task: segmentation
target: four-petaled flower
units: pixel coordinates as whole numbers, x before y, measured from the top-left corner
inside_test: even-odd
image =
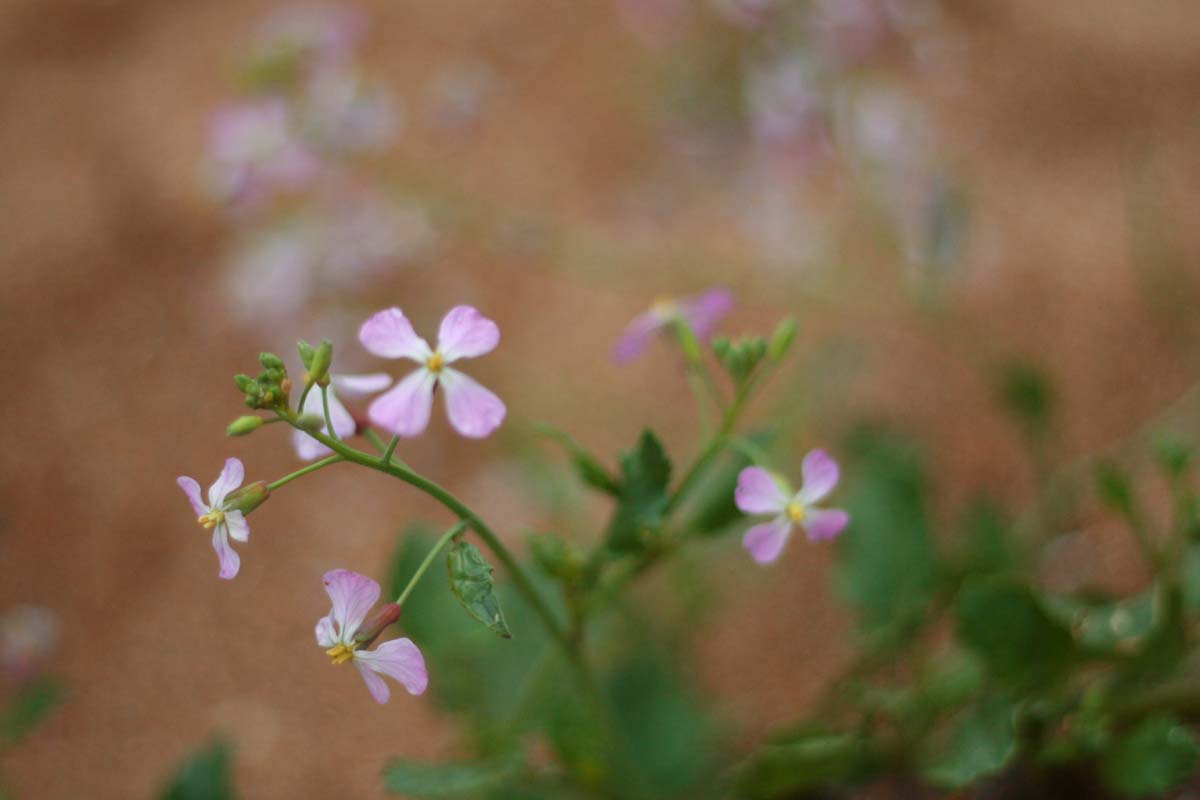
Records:
[[[835,489],[839,479],[839,468],[836,462],[823,450],[813,450],[805,456],[802,466],[803,483],[800,490],[793,494],[787,484],[766,470],[758,467],[745,468],[739,475],[735,498],[738,508],[749,514],[772,514],[776,517],[769,522],[752,527],[744,534],[743,545],[757,562],[763,564],[776,561],[796,525],[802,526],[811,540],[828,540],[840,534],[849,522],[849,515],[841,509],[821,509],[813,506]]]
[[[373,423],[400,437],[415,437],[427,428],[436,387],[444,389],[448,417],[452,426],[463,436],[481,438],[488,436],[500,425],[506,415],[506,407],[499,397],[466,375],[448,366],[456,360],[484,355],[495,348],[501,338],[496,324],[472,307],[463,305],[451,309],[442,320],[436,349],[431,349],[425,340],[417,336],[401,309],[394,307],[378,312],[362,324],[359,333],[360,342],[370,352],[385,359],[407,358],[422,365],[371,403],[367,414]]]
[[[183,476],[177,477],[177,483],[187,496],[202,526],[213,531],[212,544],[219,558],[220,568],[219,577],[227,580],[235,577],[240,567],[240,559],[229,543],[229,538],[242,542],[248,541],[249,527],[241,510],[230,508],[227,502],[229,495],[241,485],[244,478],[244,466],[238,458],[228,458],[220,475],[208,490],[208,503],[203,502],[199,484],[191,477]]]
[[[366,649],[385,627],[398,617],[399,607],[392,604],[385,606],[364,626],[368,614],[380,597],[380,585],[374,580],[349,570],[337,569],[324,574],[324,584],[332,603],[331,613],[317,621],[315,632],[318,645],[325,649],[335,665],[352,661],[362,676],[373,698],[380,703],[386,703],[390,696],[390,689],[380,674],[389,676],[398,681],[410,694],[421,695],[428,685],[427,669],[421,652],[411,640],[404,638],[387,641],[372,650]]]
[[[381,391],[391,385],[392,378],[384,372],[360,375],[330,375],[330,385],[328,389],[329,414],[336,436],[344,440],[356,432],[357,426],[353,417],[339,399],[338,393],[348,397],[358,397]],[[300,459],[313,460],[332,453],[330,449],[303,431],[293,430],[292,435],[293,446]],[[300,413],[324,416],[321,390],[315,386],[307,395]],[[327,426],[323,424],[320,431],[329,434]]]
[[[681,300],[663,300],[658,302],[648,311],[634,318],[629,324],[613,351],[613,358],[617,363],[624,364],[638,357],[646,350],[655,334],[679,320],[688,325],[699,339],[704,340],[711,334],[717,322],[731,310],[733,305],[732,295],[727,289],[717,288],[694,297]]]

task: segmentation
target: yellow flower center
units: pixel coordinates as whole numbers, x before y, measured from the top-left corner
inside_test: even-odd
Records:
[[[225,511],[218,509],[214,509],[197,518],[198,523],[207,529],[212,529],[223,522],[225,518]]]
[[[332,648],[326,650],[326,654],[331,657],[332,664],[337,665],[352,660],[357,643],[353,643],[349,645],[343,644],[339,644]]]
[[[429,371],[435,374],[439,373],[443,368],[445,364],[444,358],[440,351],[430,356],[426,363],[426,366]]]
[[[799,502],[793,501],[788,504],[786,508],[786,513],[789,520],[794,524],[798,524],[805,519],[807,512],[805,507]]]
[[[652,304],[651,311],[661,319],[668,319],[674,317],[677,312],[677,304],[672,298],[660,298]]]

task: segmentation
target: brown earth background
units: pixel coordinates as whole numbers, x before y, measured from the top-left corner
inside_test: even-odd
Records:
[[[420,90],[447,62],[484,56],[496,67],[498,87],[477,132],[450,143],[413,117],[398,146],[409,176],[453,186],[464,202],[560,226],[568,243],[548,248],[491,247],[466,234],[449,237],[431,264],[398,272],[347,309],[343,342],[363,312],[397,302],[428,330],[450,304],[471,301],[499,322],[505,342],[472,372],[508,400],[506,433],[479,444],[454,437],[437,411],[430,434],[404,447],[404,458],[485,510],[513,543],[540,513],[506,461],[537,420],[556,423],[602,453],[612,453],[651,423],[683,454],[694,424],[686,383],[661,349],[627,370],[610,365],[606,352],[625,321],[655,298],[726,283],[740,298],[730,330],[767,330],[785,312],[800,318],[799,366],[776,382],[765,405],[792,397],[807,409],[796,441],[833,446],[850,421],[882,416],[926,441],[943,515],[984,486],[1019,504],[1031,483],[1011,426],[995,408],[981,363],[990,355],[1034,356],[1058,378],[1064,420],[1062,462],[1115,445],[1172,404],[1195,379],[1200,189],[1200,5],[1179,1],[948,2],[947,21],[963,45],[962,69],[907,78],[931,111],[971,195],[971,237],[941,313],[922,313],[897,290],[899,268],[844,230],[835,264],[819,276],[767,270],[755,261],[717,201],[723,176],[691,176],[676,186],[653,230],[630,230],[623,197],[650,170],[660,134],[644,111],[659,56],[637,43],[604,0],[398,0],[362,4],[372,17],[365,62],[407,104],[419,106]],[[236,777],[247,797],[379,797],[378,768],[390,755],[449,758],[462,744],[430,703],[400,695],[378,708],[350,673],[334,672],[311,644],[313,621],[328,608],[317,580],[332,565],[378,573],[404,520],[442,517],[429,501],[380,477],[333,469],[258,510],[238,580],[219,584],[212,555],[173,483],[181,473],[209,482],[227,454],[242,457],[251,476],[273,478],[293,468],[292,454],[273,431],[228,441],[222,429],[241,410],[228,376],[252,369],[259,349],[282,348],[301,331],[253,329],[226,312],[220,273],[229,226],[196,177],[209,112],[229,94],[231,55],[268,5],[256,2],[161,3],[138,0],[10,0],[0,5],[0,337],[5,355],[0,462],[0,608],[33,601],[55,610],[64,630],[51,666],[71,688],[61,713],[4,760],[4,770],[24,798],[148,798],[182,756],[219,731],[237,745]],[[831,589],[829,551],[795,546],[772,571],[756,571],[731,540],[725,557],[712,561],[720,604],[686,666],[746,749],[773,727],[799,716],[851,651],[850,618]],[[1100,532],[1073,568],[1137,585],[1124,540]],[[1137,258],[1137,208],[1174,257],[1167,292],[1150,292]]]

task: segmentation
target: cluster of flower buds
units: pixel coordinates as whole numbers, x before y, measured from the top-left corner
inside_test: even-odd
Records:
[[[263,410],[288,409],[290,400],[291,383],[285,363],[278,356],[264,351],[259,358],[263,371],[256,379],[244,374],[235,375],[234,380],[239,390],[243,392],[245,404],[252,409]]]

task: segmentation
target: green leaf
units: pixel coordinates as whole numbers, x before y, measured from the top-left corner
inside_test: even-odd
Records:
[[[954,724],[947,744],[934,763],[928,765],[924,771],[926,777],[935,784],[954,789],[965,787],[981,778],[999,773],[1014,759],[1019,749],[1015,721],[1015,703],[996,694],[984,698],[961,716]]]
[[[962,561],[966,571],[980,575],[1005,574],[1015,570],[1019,560],[1008,537],[1008,526],[1000,508],[987,499],[976,499],[969,507],[964,521]]]
[[[1039,436],[1047,430],[1053,416],[1056,398],[1051,380],[1044,370],[1038,366],[1028,362],[1012,362],[1001,369],[998,384],[998,393],[1002,407],[1032,436]]]
[[[615,551],[622,552],[638,551],[644,547],[648,533],[661,525],[663,511],[667,503],[671,466],[660,442],[652,432],[646,430],[642,434],[636,447],[623,453],[619,459],[622,476],[618,493],[618,504],[607,531],[607,545]]]
[[[876,768],[878,758],[868,740],[851,733],[815,733],[789,742],[765,745],[748,758],[734,771],[733,782],[735,796],[750,800],[768,800],[797,797],[803,793],[829,786],[841,787],[868,777]]]
[[[55,678],[43,677],[22,689],[13,697],[0,722],[0,739],[6,742],[14,743],[22,739],[48,718],[61,703],[65,697],[65,688]]]
[[[1097,465],[1094,476],[1097,490],[1100,500],[1111,509],[1127,517],[1133,516],[1136,512],[1135,499],[1131,481],[1126,471],[1116,464],[1111,462],[1103,462]]]
[[[451,543],[447,557],[447,566],[451,590],[469,614],[503,638],[512,638],[498,599],[493,590],[492,568],[475,545],[460,538]]]
[[[927,508],[927,486],[924,468],[911,447],[893,437],[864,430],[850,440],[849,451],[856,456],[845,472],[853,479],[845,502],[852,524],[838,542],[840,584],[860,612],[860,626],[865,633],[876,633],[889,628],[905,628],[920,618],[937,588],[941,567],[934,546]]]
[[[580,479],[585,485],[613,496],[618,496],[620,488],[619,481],[593,456],[589,453],[568,433],[548,425],[540,425],[539,432],[555,440],[565,448]]]
[[[1014,685],[1039,688],[1064,677],[1074,664],[1078,655],[1071,633],[1066,626],[1051,616],[1029,587],[1013,579],[984,578],[969,580],[959,592],[956,609],[958,635],[961,641],[983,659],[989,670],[1001,680]]]
[[[520,776],[525,769],[525,758],[520,752],[510,751],[477,761],[436,764],[421,763],[398,759],[391,761],[384,770],[385,787],[390,792],[420,798],[450,798],[459,797],[478,798],[484,793],[504,788]]]
[[[226,742],[217,740],[207,747],[189,756],[180,766],[174,778],[160,796],[161,800],[233,800],[237,796],[231,781],[231,748]]]
[[[1200,747],[1193,733],[1172,716],[1158,715],[1146,719],[1115,741],[1101,762],[1101,772],[1106,782],[1116,791],[1136,797],[1162,794],[1181,784],[1193,774],[1200,756]]]
[[[1108,602],[1092,603],[1061,597],[1046,597],[1046,609],[1054,616],[1068,625],[1080,645],[1086,649],[1112,654],[1131,653],[1140,648],[1164,617],[1163,598],[1155,586],[1133,597]]]

